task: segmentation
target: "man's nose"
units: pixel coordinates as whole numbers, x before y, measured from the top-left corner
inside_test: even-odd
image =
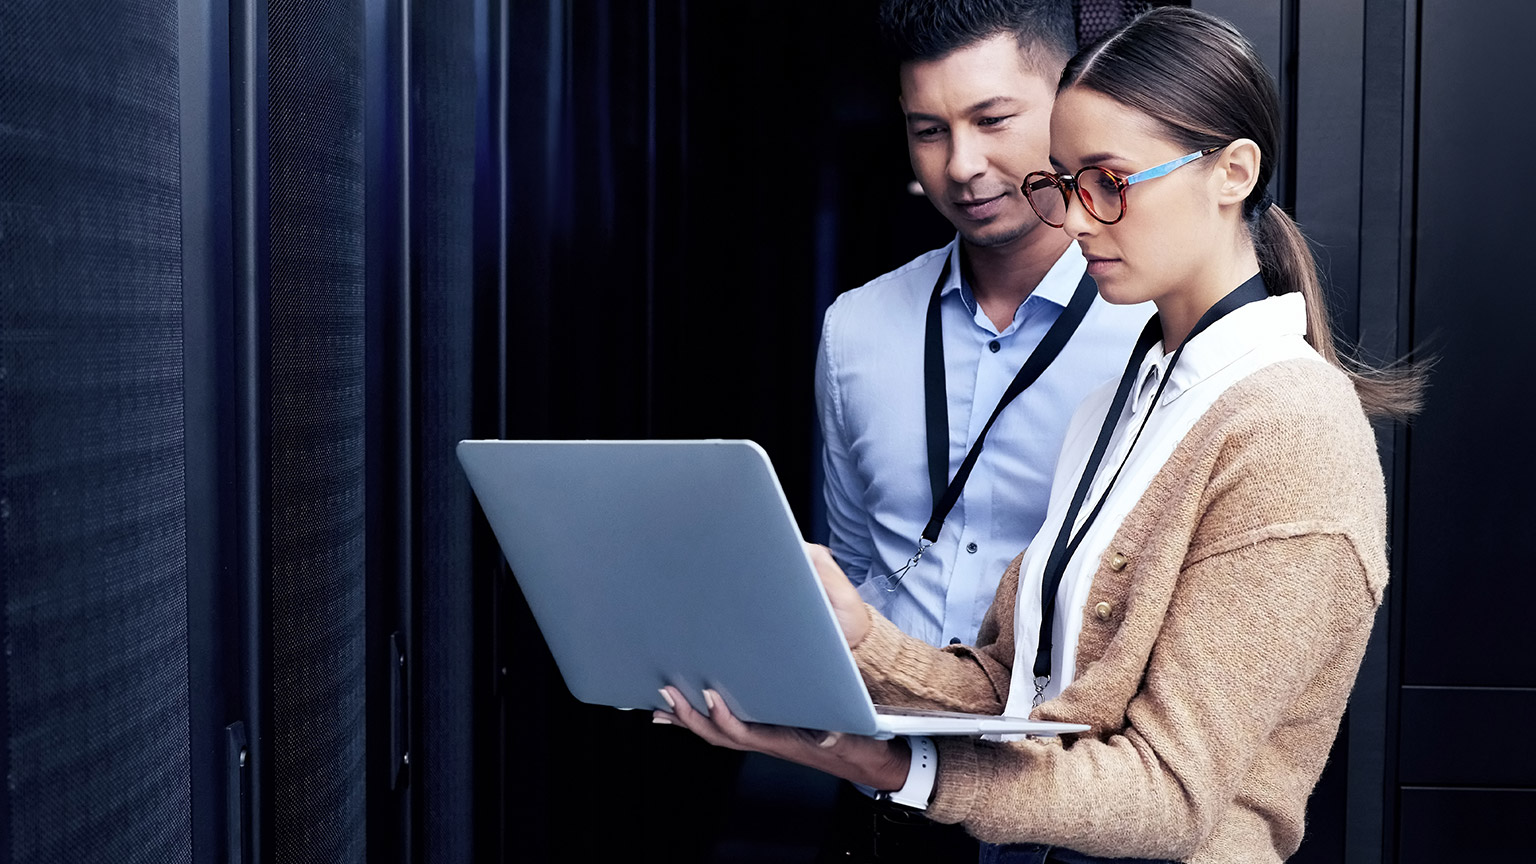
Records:
[[[975,132],[964,130],[952,131],[951,146],[947,167],[949,179],[958,184],[965,184],[984,173],[988,164],[985,144]]]

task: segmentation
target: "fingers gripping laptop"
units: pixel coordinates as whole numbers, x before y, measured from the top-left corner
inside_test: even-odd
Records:
[[[580,701],[623,708],[664,709],[658,690],[667,683],[678,687],[697,710],[706,711],[702,690],[715,689],[737,717],[748,721],[881,737],[903,734],[952,735],[1015,734],[1048,735],[1086,730],[1088,726],[986,715],[883,709],[873,706],[801,538],[767,454],[752,441],[462,441],[458,457],[571,693]]]

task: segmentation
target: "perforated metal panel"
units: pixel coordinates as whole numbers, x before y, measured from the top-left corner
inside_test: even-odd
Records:
[[[362,77],[362,6],[354,0],[315,2],[285,0],[268,4],[271,327],[271,617],[273,706],[271,732],[272,850],[276,862],[361,862],[365,854],[364,331]]]
[[[1075,0],[1078,38],[1080,46],[1087,46],[1153,6],[1172,5],[1189,6],[1188,2],[1169,3],[1146,0]]]
[[[186,862],[191,855],[183,445],[179,123],[176,2],[152,0],[83,5],[0,1],[0,576],[4,591],[5,821],[10,862]]]

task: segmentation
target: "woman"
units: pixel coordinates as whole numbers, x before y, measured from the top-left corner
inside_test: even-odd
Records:
[[[985,842],[983,862],[1142,860],[1250,863],[1285,860],[1301,841],[1306,800],[1329,753],[1386,582],[1384,489],[1367,415],[1405,417],[1417,410],[1418,373],[1371,371],[1341,364],[1333,345],[1314,262],[1297,227],[1266,195],[1280,133],[1274,88],[1252,48],[1229,24],[1190,9],[1162,8],[1147,14],[1074,57],[1064,72],[1051,120],[1053,173],[1031,174],[1024,188],[1039,217],[1078,239],[1103,297],[1118,304],[1151,300],[1158,310],[1121,377],[1084,401],[1064,442],[1045,525],[1004,577],[977,646],[936,650],[904,635],[866,607],[823,549],[812,554],[875,701],[954,710],[1000,712],[1091,724],[1091,731],[1064,740],[893,742],[742,724],[712,695],[707,717],[667,690],[674,712],[658,712],[657,721],[679,723],[715,744],[769,752],[890,792],[941,822],[959,822]]]

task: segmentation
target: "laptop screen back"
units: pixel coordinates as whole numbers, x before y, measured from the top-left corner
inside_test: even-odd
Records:
[[[752,441],[461,441],[457,453],[571,693],[581,701],[627,708],[664,708],[657,690],[666,683],[678,686],[696,708],[703,708],[702,688],[717,689],[737,716],[750,721],[870,734],[876,731],[874,710],[802,543],[796,524],[765,452]]]

